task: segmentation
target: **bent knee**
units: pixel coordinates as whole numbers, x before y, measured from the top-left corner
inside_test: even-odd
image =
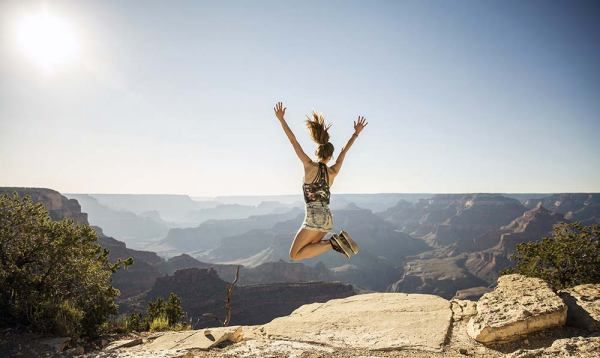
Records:
[[[290,260],[293,261],[299,261],[303,259],[295,252],[290,252],[289,255]]]

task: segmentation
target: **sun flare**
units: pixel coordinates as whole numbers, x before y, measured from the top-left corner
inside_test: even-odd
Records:
[[[32,62],[38,66],[45,72],[53,72],[66,65],[74,63],[79,56],[80,49],[79,40],[72,26],[68,22],[61,18],[44,11],[39,13],[23,16],[17,24],[17,44],[27,58]]]

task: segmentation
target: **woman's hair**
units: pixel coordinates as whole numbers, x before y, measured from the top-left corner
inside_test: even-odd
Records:
[[[331,126],[331,124],[325,126],[325,121],[324,116],[320,113],[313,111],[312,117],[307,115],[306,125],[309,131],[311,137],[318,145],[316,152],[317,157],[322,160],[328,158],[332,156],[334,151],[334,147],[332,143],[329,142],[329,135],[328,130]]]

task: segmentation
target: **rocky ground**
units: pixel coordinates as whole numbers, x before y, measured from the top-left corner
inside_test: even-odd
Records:
[[[517,275],[508,275],[501,278],[496,289],[482,296],[478,302],[463,300],[447,300],[435,295],[392,293],[368,293],[302,306],[289,315],[277,318],[263,325],[222,327],[176,332],[145,333],[98,343],[102,347],[82,346],[58,339],[44,342],[25,335],[6,335],[0,342],[0,356],[17,357],[45,356],[50,357],[78,356],[88,358],[155,358],[196,357],[253,358],[284,357],[310,358],[323,357],[487,357],[600,357],[600,333],[597,329],[600,318],[600,285],[581,285],[556,295],[544,281]],[[561,301],[561,296],[568,296],[568,301]]]

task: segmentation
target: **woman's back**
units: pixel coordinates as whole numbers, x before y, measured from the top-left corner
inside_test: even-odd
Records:
[[[321,162],[315,162],[311,161],[310,165],[304,167],[304,172],[303,183],[310,183],[314,181],[317,177],[319,175],[320,165]],[[330,187],[331,187],[337,174],[329,167],[323,164],[327,171],[327,175],[329,180],[328,183]]]
[[[328,205],[330,198],[330,188],[332,181],[329,175],[330,169],[323,162],[317,162],[315,165],[305,169],[305,175],[303,181],[303,188],[304,198],[306,203],[318,201],[327,203]],[[311,182],[306,182],[306,177],[310,177],[314,178]]]

